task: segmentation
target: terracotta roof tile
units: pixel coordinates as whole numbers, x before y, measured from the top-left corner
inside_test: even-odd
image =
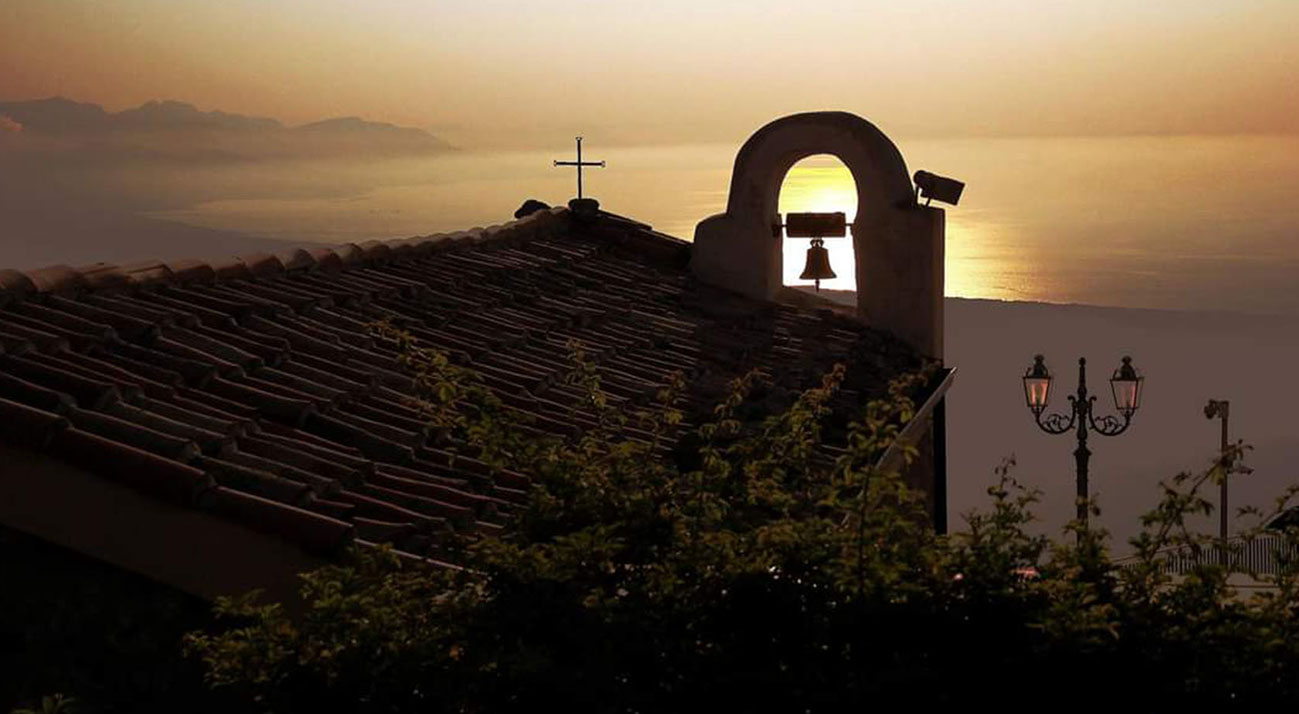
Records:
[[[204,391],[224,399],[250,407],[258,412],[285,423],[293,425],[301,425],[310,415],[315,413],[315,407],[310,400],[297,399],[266,391],[226,377],[216,377],[209,382]]]
[[[304,506],[312,492],[310,487],[304,483],[281,477],[270,472],[211,457],[204,457],[198,464],[218,485],[234,489],[289,505]]]
[[[15,311],[8,311],[0,314],[11,325],[15,323],[42,332],[56,335],[66,342],[68,346],[78,350],[87,350],[92,349],[116,337],[112,328],[107,326],[100,326],[97,330],[93,326],[86,332],[37,317],[21,314]]]
[[[305,440],[297,440],[279,435],[268,434],[264,436],[251,436],[240,439],[240,448],[244,451],[312,472],[346,484],[358,482],[374,470],[368,459],[346,458],[346,452],[333,453]]]
[[[418,456],[408,465],[404,466],[382,463],[376,464],[376,472],[406,478],[413,478],[471,493],[476,483],[491,485],[482,478],[458,472],[448,466],[424,460]]]
[[[120,394],[116,386],[107,381],[89,378],[62,368],[50,365],[48,361],[56,358],[46,356],[39,359],[5,355],[0,357],[0,371],[46,388],[68,394],[81,406],[89,408],[99,408],[120,398]]]
[[[330,470],[338,477],[353,481],[359,478],[367,478],[375,472],[375,463],[358,452],[346,446],[326,440],[304,431],[284,428],[278,425],[271,424],[267,430],[257,435],[258,440],[283,446],[335,464],[346,470]]]
[[[111,325],[32,302],[21,302],[10,307],[4,315],[20,315],[32,321],[35,326],[47,325],[96,338],[101,341],[116,338],[116,332]]]
[[[129,276],[116,265],[108,263],[100,262],[77,267],[76,271],[83,277],[85,287],[89,289],[106,290],[121,289],[130,285]]]
[[[333,250],[340,259],[343,264],[349,266],[358,263],[362,261],[362,251],[360,247],[353,243],[346,243],[335,246]]]
[[[117,361],[131,371],[159,382],[175,385],[179,379],[192,386],[203,387],[216,373],[218,365],[206,359],[206,355],[197,354],[189,351],[200,359],[123,342],[113,345],[104,358],[110,361]],[[161,343],[165,346],[168,342],[156,338],[149,343],[156,346]]]
[[[26,275],[37,292],[46,293],[74,294],[87,288],[85,278],[75,269],[66,265],[54,265],[43,268],[25,271]]]
[[[333,415],[314,414],[308,419],[302,428],[319,436],[356,448],[369,458],[400,464],[409,463],[414,456],[412,449],[413,443],[417,441],[418,435],[398,432],[398,436],[406,437],[400,441],[389,438],[395,431],[384,425],[357,417],[351,417],[341,413]]]
[[[184,346],[186,354],[199,361],[210,361],[220,365],[233,365],[246,369],[254,369],[263,365],[264,360],[255,354],[239,348],[226,339],[226,333],[206,330],[200,332],[197,325],[195,329],[171,328],[164,330],[164,339],[156,340],[154,344],[160,346],[164,344]]]
[[[285,371],[309,378],[318,379],[339,389],[372,391],[378,383],[378,378],[371,372],[347,367],[307,353],[299,352],[291,355],[288,361],[279,367]]]
[[[110,326],[125,339],[143,341],[151,339],[159,333],[159,327],[155,322],[134,317],[120,312],[97,307],[84,300],[74,300],[58,296],[48,296],[43,305],[32,303],[23,303],[29,306],[80,318],[91,323],[98,323]]]
[[[339,345],[348,345],[365,349],[373,349],[376,344],[376,338],[370,335],[367,326],[363,326],[360,331],[341,326],[336,326],[327,322],[329,318],[328,314],[318,314],[322,310],[318,308],[296,316],[292,323],[298,329],[321,340],[335,342]]]
[[[308,402],[318,410],[328,411],[332,405],[330,399],[286,383],[281,380],[273,380],[265,378],[274,374],[259,367],[247,373],[231,376],[231,380],[256,389],[288,399]]]
[[[135,400],[141,392],[156,398],[167,398],[175,394],[175,384],[154,381],[135,370],[124,368],[118,364],[75,352],[65,352],[56,357],[46,357],[46,362],[52,364],[60,364],[88,378],[109,380],[125,391],[130,388],[132,393],[128,398]]]
[[[204,290],[190,289],[186,287],[167,287],[156,290],[158,295],[174,299],[186,305],[194,305],[223,314],[236,320],[245,317],[255,309],[254,303],[242,296],[238,299],[232,299],[233,296],[215,294],[213,290]]]
[[[330,500],[351,504],[356,507],[357,518],[352,519],[354,523],[361,519],[375,519],[393,523],[407,523],[423,531],[428,532],[446,525],[446,519],[430,516],[407,509],[384,500],[358,493],[345,488],[338,493],[333,495]]]
[[[315,261],[314,266],[316,270],[333,273],[343,270],[343,262],[338,256],[334,249],[327,247],[311,247],[305,249],[313,259]]]
[[[352,350],[352,357],[348,357],[341,366],[358,371],[366,371],[379,381],[379,385],[401,390],[411,389],[414,379],[408,374],[403,372],[395,359],[372,351]]]
[[[249,432],[250,422],[216,416],[203,409],[196,409],[194,404],[186,405],[184,400],[174,396],[167,400],[142,397],[136,402],[140,407],[154,414],[224,437],[237,437]]]
[[[384,269],[372,268],[362,268],[356,271],[355,278],[363,280],[367,280],[384,285],[391,285],[399,287],[406,295],[415,295],[426,292],[427,283],[423,280],[410,277],[404,277],[397,271],[392,271],[392,263],[385,264]]]
[[[48,452],[51,456],[128,485],[160,498],[182,504],[191,504],[199,494],[213,486],[211,478],[198,469],[114,439],[85,431],[79,428],[68,428],[58,432],[51,441]]]
[[[44,411],[63,414],[76,403],[73,397],[65,392],[44,387],[12,375],[0,371],[0,397],[24,404]]]
[[[406,433],[417,434],[426,434],[429,429],[426,421],[419,418],[419,412],[403,408],[399,405],[393,405],[382,400],[372,400],[377,406],[371,406],[365,402],[358,402],[348,405],[347,412],[370,422],[384,424]]]
[[[47,448],[57,433],[68,427],[69,421],[64,416],[0,397],[0,437],[12,445],[40,450]]]
[[[210,308],[195,302],[187,296],[183,298],[149,291],[142,291],[134,296],[138,302],[150,303],[150,307],[158,307],[171,310],[178,315],[178,322],[186,327],[196,326],[192,318],[199,324],[203,324],[211,327],[226,327],[234,324],[234,318],[222,312]]]
[[[217,330],[200,326],[195,331],[231,345],[261,358],[270,366],[277,366],[287,359],[292,347],[287,340],[259,332],[245,327],[237,326],[227,330]]]
[[[190,285],[201,284],[210,284],[216,280],[216,272],[207,261],[192,259],[181,259],[167,263],[168,268],[178,283]]]
[[[170,400],[179,406],[217,418],[249,423],[259,415],[255,408],[222,398],[210,393],[194,389],[182,388],[177,390],[177,397]]]
[[[36,285],[29,276],[22,272],[11,269],[0,269],[0,294],[4,299],[0,304],[4,304],[16,300],[20,300],[37,291]]]
[[[353,521],[359,537],[367,541],[378,543],[403,544],[419,532],[414,524],[404,521],[385,521],[362,517],[354,517]]]
[[[314,335],[278,320],[273,321],[256,315],[248,319],[245,324],[251,329],[286,340],[294,350],[298,350],[337,361],[346,357],[346,353],[336,339]]]
[[[308,510],[326,515],[341,521],[351,521],[356,510],[355,506],[349,503],[343,503],[323,498],[313,493],[305,502],[304,507]]]
[[[314,257],[306,250],[299,248],[295,248],[280,252],[277,256],[286,271],[290,272],[297,271],[303,271],[314,267],[316,261]]]
[[[66,337],[51,330],[33,326],[26,320],[13,319],[15,317],[0,312],[0,334],[4,339],[5,351],[21,353],[33,346],[45,352],[56,353],[68,349],[70,345]]]
[[[160,306],[148,304],[132,297],[101,294],[96,293],[83,296],[79,301],[100,309],[106,312],[125,315],[162,327],[166,327],[176,324],[191,326],[197,323],[197,318],[189,313]],[[50,298],[53,303],[57,298]]]
[[[429,516],[445,518],[462,529],[474,520],[474,513],[472,509],[440,501],[430,497],[402,489],[381,486],[371,482],[359,484],[354,488],[356,492]],[[384,483],[391,485],[394,483],[390,480]]]
[[[686,247],[631,224],[586,235],[570,226],[563,211],[538,213],[523,220],[454,234],[243,256],[224,260],[50,268],[28,274],[0,270],[0,346],[10,353],[0,355],[0,434],[97,472],[178,503],[200,502],[208,512],[327,553],[349,540],[387,542],[416,555],[440,554],[449,526],[464,532],[497,532],[526,499],[531,482],[526,475],[490,467],[444,430],[431,430],[412,397],[414,379],[398,361],[396,342],[370,335],[371,323],[386,318],[480,375],[506,406],[531,421],[528,432],[573,437],[597,423],[583,390],[567,383],[569,340],[580,340],[615,408],[640,409],[652,400],[668,373],[679,368],[695,378],[684,404],[703,411],[739,371],[757,365],[780,377],[768,398],[787,398],[800,383],[813,380],[836,359],[852,358],[855,365],[842,399],[879,389],[898,363],[891,342],[857,325],[806,310],[761,304],[699,286],[682,268]],[[649,438],[631,427],[626,438]]]
[[[476,512],[480,512],[488,507],[502,503],[495,499],[432,480],[416,469],[384,464],[380,466],[378,472],[369,478],[368,482],[375,485],[420,495]]]
[[[72,424],[79,429],[129,445],[174,461],[189,462],[201,452],[196,443],[191,439],[161,432],[106,412],[95,411],[73,407],[67,415]]]
[[[203,453],[212,454],[219,454],[233,444],[234,440],[231,435],[209,430],[159,414],[148,409],[131,405],[123,402],[117,402],[106,407],[103,413],[110,415],[156,432],[191,441],[198,445]],[[185,458],[172,457],[185,462]]]
[[[283,263],[275,256],[261,252],[242,254],[237,257],[247,266],[250,273],[256,277],[265,277],[283,273],[285,269]]]
[[[329,555],[337,552],[352,539],[354,527],[341,521],[313,512],[229,488],[216,487],[203,494],[200,504],[204,510],[263,532],[278,536],[300,545],[309,552]]]
[[[143,287],[173,283],[174,277],[169,267],[160,261],[151,260],[149,261],[140,261],[123,265],[118,268],[126,276],[133,285]]]
[[[326,403],[351,402],[351,395],[347,392],[296,374],[271,367],[264,367],[249,371],[248,379],[258,386],[276,385],[291,391],[290,396],[302,395]]]
[[[326,276],[307,273],[292,276],[293,283],[312,290],[319,294],[327,297],[334,303],[347,302],[365,294],[366,290],[357,287],[343,278],[344,273],[333,273]]]
[[[341,490],[343,486],[342,482],[277,460],[252,454],[235,448],[222,455],[222,460],[279,476],[292,481],[306,485],[319,497],[326,497]]]
[[[290,311],[302,310],[314,305],[333,302],[328,296],[321,294],[312,294],[299,289],[293,289],[283,284],[272,286],[256,281],[248,280],[239,285],[238,289],[260,299],[277,305]]]

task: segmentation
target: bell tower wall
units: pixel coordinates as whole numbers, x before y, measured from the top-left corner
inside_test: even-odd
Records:
[[[703,281],[759,299],[772,300],[782,285],[783,239],[771,227],[777,223],[777,203],[784,176],[798,160],[816,154],[830,154],[840,159],[853,175],[858,195],[858,212],[852,221],[858,291],[858,317],[872,326],[890,331],[927,356],[942,359],[942,320],[944,213],[941,209],[917,206],[907,167],[895,144],[869,121],[847,112],[811,112],[780,118],[759,129],[741,148],[735,160],[726,212],[709,217],[696,226],[691,270]]]

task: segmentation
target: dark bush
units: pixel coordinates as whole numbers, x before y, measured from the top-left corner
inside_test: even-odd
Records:
[[[696,468],[681,469],[659,441],[678,426],[679,376],[664,389],[657,406],[635,415],[613,413],[603,404],[598,373],[575,346],[573,382],[586,387],[603,425],[568,443],[523,437],[505,410],[468,373],[385,326],[405,344],[405,361],[417,376],[428,419],[493,463],[529,473],[536,483],[529,506],[504,537],[478,537],[462,542],[464,571],[413,566],[385,550],[356,551],[350,561],[302,576],[306,612],[296,618],[251,596],[219,603],[228,629],[188,637],[188,652],[204,661],[211,686],[238,693],[266,711],[571,711],[575,712],[836,711],[882,703],[1034,705],[1299,701],[1299,572],[1285,555],[1296,547],[1296,532],[1285,532],[1279,575],[1249,574],[1266,587],[1247,597],[1227,582],[1240,568],[1208,562],[1179,577],[1168,574],[1161,558],[1171,547],[1194,553],[1208,543],[1185,527],[1186,516],[1211,509],[1199,489],[1223,475],[1223,464],[1172,480],[1134,545],[1137,557],[1119,564],[1110,558],[1103,534],[1074,522],[1060,544],[1029,533],[1035,494],[1020,487],[1004,465],[987,510],[967,514],[965,530],[945,537],[932,531],[920,497],[875,463],[913,413],[912,397],[928,377],[916,374],[894,382],[888,398],[865,405],[834,452],[823,448],[821,427],[843,371],[836,369],[786,411],[752,427],[735,415],[762,374],[739,379],[710,422],[695,427]],[[648,439],[627,438],[624,429],[633,422]]]

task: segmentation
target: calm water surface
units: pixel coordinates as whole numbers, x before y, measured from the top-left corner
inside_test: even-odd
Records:
[[[1129,138],[917,140],[898,142],[910,170],[922,168],[967,181],[961,205],[948,211],[947,295],[1120,306],[1299,314],[1299,198],[1293,184],[1299,173],[1299,137],[1133,137]],[[428,233],[503,222],[527,196],[558,204],[573,194],[572,172],[550,164],[572,151],[560,147],[548,152],[460,153],[451,156],[369,163],[302,163],[214,169],[212,180],[269,187],[249,194],[293,197],[221,200],[152,214],[190,223],[288,239],[333,242]],[[661,231],[689,239],[698,220],[724,209],[736,146],[601,147],[589,140],[586,154],[609,164],[587,172],[586,188],[606,209],[650,222]],[[831,157],[812,157],[789,173],[781,197],[781,210],[855,210],[855,190],[847,170]],[[830,241],[832,263],[842,278],[822,285],[851,290],[851,241]],[[797,283],[807,241],[789,240],[786,251],[786,282]]]

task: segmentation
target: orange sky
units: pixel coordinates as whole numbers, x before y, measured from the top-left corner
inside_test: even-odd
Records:
[[[1025,0],[878,2],[867,0],[732,1],[662,0],[632,4],[607,0],[464,1],[416,0],[225,0],[216,3],[187,0],[4,0],[0,5],[0,100],[62,95],[119,109],[153,99],[180,99],[210,109],[274,116],[294,123],[347,114],[427,128],[464,146],[521,145],[576,131],[601,135],[604,143],[730,141],[779,114],[835,107],[861,113],[895,135],[976,135],[1267,132],[1299,132],[1299,0],[1088,0],[1084,2]]]

